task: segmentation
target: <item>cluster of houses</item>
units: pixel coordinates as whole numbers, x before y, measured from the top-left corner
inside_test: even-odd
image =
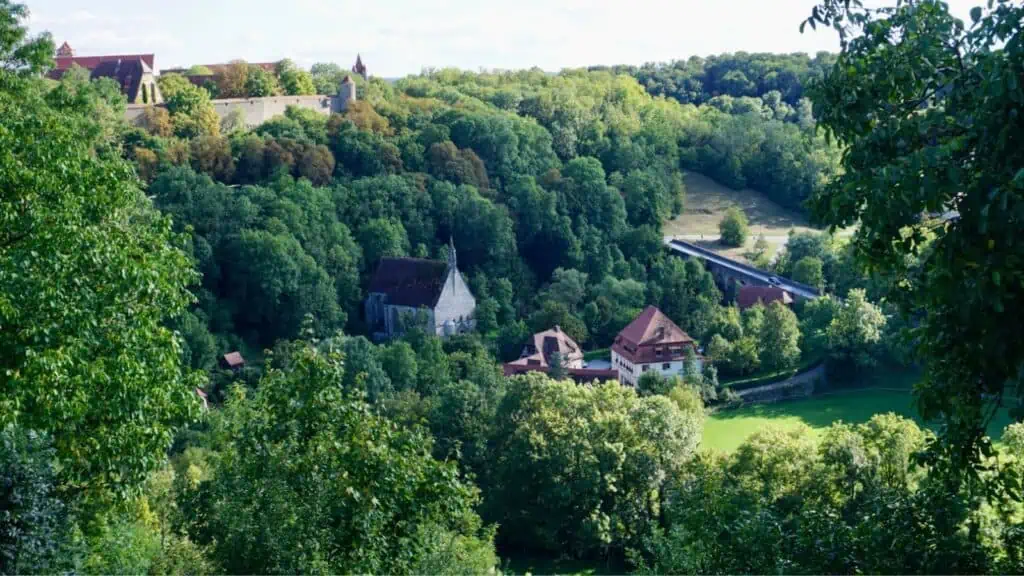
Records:
[[[600,367],[587,367],[581,347],[557,325],[533,335],[523,346],[520,359],[503,364],[504,374],[509,376],[529,372],[550,372],[556,361],[568,377],[579,382],[615,380],[633,387],[645,372],[654,371],[665,376],[682,375],[688,355],[695,355],[698,371],[703,368],[704,359],[694,340],[655,306],[649,306],[617,335],[611,348],[609,361],[594,362]],[[474,330],[475,299],[458,268],[454,245],[449,245],[447,262],[415,258],[382,258],[372,279],[365,304],[366,319],[374,339],[383,340],[398,336],[414,324],[441,338]],[[779,301],[788,305],[794,300],[789,293],[778,287],[742,286],[738,291],[738,304],[742,308]]]
[[[557,362],[566,377],[581,383],[616,380],[625,385],[635,386],[642,375],[650,370],[665,376],[683,375],[687,357],[694,356],[698,370],[702,370],[705,360],[695,340],[656,307],[649,306],[616,335],[610,350],[610,358],[587,364],[581,347],[557,325],[533,335],[524,343],[519,359],[503,364],[504,375],[509,376],[531,372],[549,373]],[[387,340],[401,335],[414,326],[443,338],[473,331],[476,300],[458,268],[455,245],[449,244],[447,261],[402,257],[381,259],[371,280],[364,305],[367,324],[374,340]],[[777,301],[788,305],[794,301],[789,293],[778,287],[743,286],[739,289],[737,301],[741,309]],[[244,359],[237,351],[220,358],[221,369],[238,370],[244,365]]]

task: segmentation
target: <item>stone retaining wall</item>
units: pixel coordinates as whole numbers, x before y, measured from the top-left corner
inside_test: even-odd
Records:
[[[794,376],[786,380],[737,392],[745,403],[769,403],[787,399],[807,397],[812,395],[819,386],[825,382],[826,377],[825,364],[823,363],[815,368]]]

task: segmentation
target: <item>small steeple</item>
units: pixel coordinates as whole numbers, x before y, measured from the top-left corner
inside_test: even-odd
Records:
[[[65,41],[58,49],[56,53],[56,57],[72,57],[76,54],[67,41]]]
[[[361,59],[361,55],[357,53],[357,59],[354,66],[352,68],[352,72],[361,75],[365,80],[367,77],[366,69]]]
[[[457,269],[457,265],[456,250],[454,246],[453,238],[450,236],[448,251],[448,265],[449,269]]]

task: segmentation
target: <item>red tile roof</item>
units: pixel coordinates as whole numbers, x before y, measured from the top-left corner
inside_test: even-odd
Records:
[[[142,60],[150,69],[154,69],[154,54],[149,54],[134,54],[112,55],[90,56],[59,56],[55,58],[56,70],[65,70],[76,64],[84,68],[91,70],[95,68],[104,62],[123,60]]]
[[[784,304],[788,305],[793,302],[792,296],[786,291],[779,287],[749,286],[742,286],[737,295],[737,303],[740,309],[745,309],[753,306],[760,302],[766,305],[776,301],[780,301]]]
[[[648,306],[637,318],[623,329],[617,336],[612,347],[613,351],[635,364],[663,362],[685,358],[687,348],[697,348],[694,340],[659,310],[653,306]]]
[[[432,309],[440,297],[447,275],[447,262],[414,258],[382,258],[368,288],[368,293],[383,293],[387,295],[387,304],[414,307],[424,306]]]
[[[617,370],[611,369],[584,369],[567,369],[566,372],[569,378],[579,383],[588,383],[595,380],[602,381],[618,380],[618,374]],[[503,365],[503,375],[510,376],[532,372],[541,372],[548,373],[550,369],[548,366],[528,365],[523,365],[507,363]]]

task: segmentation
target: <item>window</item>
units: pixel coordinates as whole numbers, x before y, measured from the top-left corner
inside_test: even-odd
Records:
[[[662,369],[665,370],[669,370],[671,367],[671,363],[663,363],[662,365]]]
[[[659,357],[662,355],[663,351],[663,349],[661,348],[656,348],[655,351],[655,355]]]
[[[648,371],[649,367],[648,365],[643,365],[642,370],[644,372]]]

